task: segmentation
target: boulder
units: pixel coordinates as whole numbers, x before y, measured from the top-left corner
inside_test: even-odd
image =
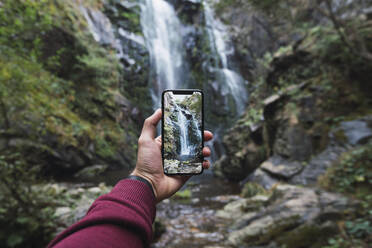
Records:
[[[312,155],[312,144],[311,139],[304,128],[300,125],[289,126],[284,124],[279,127],[275,140],[273,149],[274,153],[282,156],[288,158],[301,161],[306,160]]]
[[[264,171],[260,168],[258,168],[246,178],[246,181],[250,182],[254,182],[260,185],[266,189],[267,190],[272,188],[275,184],[279,182],[279,179],[273,177],[266,172]]]
[[[249,174],[255,170],[264,160],[266,156],[266,151],[264,146],[258,142],[254,141],[254,137],[258,135],[259,136],[262,129],[255,130],[257,132],[252,132],[249,127],[242,125],[238,125],[230,130],[229,134],[224,137],[223,142],[226,151],[226,155],[219,160],[215,163],[214,172],[217,176],[221,176],[225,177],[230,180],[235,181],[239,181],[245,178]]]
[[[63,190],[63,193],[67,200],[62,203],[67,205],[56,208],[55,214],[58,219],[58,227],[55,233],[59,233],[67,227],[75,223],[86,215],[87,212],[92,203],[101,195],[105,194],[111,191],[112,187],[109,187],[102,183],[97,186],[92,187],[88,188],[83,188],[78,185],[62,184],[64,185],[57,184],[51,185],[47,185],[44,187],[51,188],[55,188],[59,191]]]
[[[276,155],[271,157],[260,165],[260,168],[271,175],[274,175],[274,177],[287,179],[291,178],[295,175],[300,173],[303,169],[304,165],[297,161],[290,161],[286,160],[281,157]]]
[[[372,130],[371,126],[372,122],[372,116],[368,116],[361,119],[350,121],[343,122],[339,125],[344,132],[344,134],[347,138],[348,142],[352,145],[357,145],[366,144],[368,140],[372,138]]]
[[[84,179],[93,179],[97,176],[103,173],[107,170],[108,166],[109,165],[101,165],[97,164],[99,165],[95,165],[87,167],[81,170],[74,174],[74,177]]]
[[[336,146],[328,146],[324,151],[319,154],[315,156],[309,161],[306,164],[302,172],[292,177],[289,181],[290,183],[306,185],[315,185],[317,182],[319,176],[323,175],[326,171],[339,157],[346,149],[344,147]]]
[[[340,156],[344,152],[355,146],[362,145],[369,141],[372,136],[371,122],[372,118],[370,115],[350,121],[341,122],[339,126],[330,132],[329,137],[329,143],[325,150],[311,158],[306,164],[302,172],[291,178],[290,182],[292,183],[306,185],[312,185],[316,184],[319,176],[323,175],[326,171]]]
[[[266,247],[270,245],[274,247],[280,247],[284,246],[289,248],[302,247],[317,247],[327,241],[328,237],[336,233],[338,229],[335,220],[342,220],[344,211],[352,209],[356,206],[346,198],[340,195],[323,191],[315,188],[306,188],[285,184],[281,184],[276,187],[271,197],[266,198],[257,196],[250,199],[245,199],[230,203],[223,209],[217,216],[234,220],[234,224],[232,229],[228,235],[228,243],[236,247],[246,247],[261,246]],[[262,203],[259,208],[249,208],[245,207],[249,201],[261,201]]]

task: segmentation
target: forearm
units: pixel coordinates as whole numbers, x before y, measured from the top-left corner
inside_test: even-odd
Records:
[[[93,247],[110,247],[147,247],[152,239],[152,223],[155,217],[155,198],[151,190],[145,183],[129,179],[126,179],[119,182],[110,193],[100,197],[93,203],[85,217],[80,221],[70,227],[59,235],[50,243],[48,247]]]

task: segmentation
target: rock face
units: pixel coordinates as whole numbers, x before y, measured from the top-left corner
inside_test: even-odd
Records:
[[[351,110],[341,106],[338,102],[338,96],[344,92],[352,90],[352,94],[356,96],[363,94],[359,88],[352,89],[348,86],[330,95],[323,87],[302,82],[294,85],[285,87],[278,93],[270,95],[260,101],[261,107],[256,110],[247,109],[246,113],[224,137],[223,142],[226,152],[226,156],[217,161],[215,168],[215,174],[236,181],[241,181],[261,165],[261,174],[266,172],[265,178],[271,177],[275,180],[289,181],[304,184],[315,184],[318,178],[341,153],[354,146],[365,144],[371,137],[371,131],[370,116],[363,112],[359,115],[365,117],[348,117],[349,121],[339,121],[331,126],[328,121],[336,118],[342,112],[346,117]],[[298,77],[291,70],[297,70],[302,67],[314,63],[304,53],[285,55],[273,61],[273,68],[266,78],[273,85],[283,77]],[[360,95],[360,101],[355,102],[352,98],[343,98],[342,101],[352,103],[357,106],[363,106],[367,104],[364,97]],[[317,80],[318,76],[314,69],[314,74],[309,76],[311,80]],[[346,80],[343,85],[348,85]]]
[[[70,205],[66,206],[63,206],[56,208],[55,215],[59,220],[59,225],[56,233],[60,233],[62,231],[67,227],[75,223],[85,216],[88,210],[91,205],[99,196],[110,192],[112,188],[107,186],[104,183],[94,187],[80,187],[69,185],[61,185],[55,184],[52,185],[57,192],[62,192],[71,202],[64,202]]]
[[[104,6],[104,12],[112,24],[112,31],[115,36],[115,47],[117,51],[117,55],[124,69],[123,78],[121,88],[126,96],[136,108],[136,109],[131,112],[137,116],[138,123],[142,123],[144,116],[149,115],[152,110],[152,105],[150,101],[151,97],[149,92],[149,76],[150,70],[149,65],[150,61],[149,57],[149,53],[146,47],[144,37],[140,23],[140,15],[141,11],[139,1],[121,1],[109,0]]]
[[[318,247],[326,242],[328,237],[338,231],[337,224],[333,221],[342,218],[344,211],[353,209],[354,205],[344,197],[316,189],[312,188],[305,188],[284,184],[277,186],[270,197],[262,196],[258,195],[252,198],[238,200],[225,206],[224,210],[218,212],[217,216],[235,220],[228,237],[228,243],[236,247],[280,247],[284,246],[289,248],[302,247]]]
[[[9,91],[7,97],[1,100],[5,105],[6,118],[1,117],[0,124],[1,133],[0,154],[21,153],[30,165],[36,164],[43,167],[43,174],[57,177],[71,175],[84,168],[98,164],[116,168],[133,168],[138,135],[142,109],[136,106],[133,96],[129,98],[123,88],[126,83],[122,78],[122,69],[117,53],[120,43],[116,39],[113,25],[105,14],[103,6],[73,1],[62,1],[50,4],[50,13],[35,8],[36,12],[40,11],[60,20],[56,22],[51,22],[34,34],[38,33],[41,45],[34,51],[41,55],[35,60],[27,58],[20,60],[18,56],[1,55],[2,68],[6,68],[11,78],[18,73],[16,68],[23,68],[16,85],[9,80],[4,80],[5,88]],[[34,19],[27,24],[31,28],[39,27],[40,19]],[[31,36],[26,39],[31,44],[36,37]],[[37,85],[37,90],[32,90],[32,85]],[[138,85],[142,80],[133,80]],[[141,74],[136,71],[136,76]],[[30,88],[24,86],[30,84]],[[24,6],[22,2],[19,6]]]
[[[273,156],[266,161],[261,164],[260,167],[262,170],[279,178],[282,178],[287,179],[291,178],[302,171],[304,166],[299,162],[298,161],[294,161],[287,163],[286,164],[287,161],[281,157],[277,156]]]
[[[230,130],[230,135],[224,136],[223,143],[226,150],[226,154],[222,158],[216,162],[214,169],[215,174],[219,176],[224,176],[231,180],[238,181],[244,179],[247,175],[255,170],[258,166],[266,157],[265,151],[265,147],[261,144],[259,142],[255,142],[252,137],[257,133],[262,132],[262,129],[252,132],[249,127],[245,126],[239,126],[239,125]]]

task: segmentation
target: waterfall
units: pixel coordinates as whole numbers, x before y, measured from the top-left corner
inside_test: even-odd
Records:
[[[170,4],[163,0],[142,0],[141,5],[141,24],[142,28],[150,55],[151,67],[153,71],[155,78],[152,79],[156,81],[152,86],[152,97],[155,104],[157,107],[159,105],[161,92],[166,89],[175,89],[180,87],[179,83],[184,80],[183,73],[184,75],[183,51],[182,34],[180,33],[182,26],[178,18],[174,9]]]
[[[212,9],[209,5],[207,1],[204,1],[205,19],[206,24],[211,48],[214,50],[215,57],[214,61],[215,61],[213,69],[219,77],[220,84],[226,84],[229,92],[234,99],[238,116],[244,112],[248,97],[245,88],[246,81],[242,77],[240,74],[229,68],[229,56],[234,55],[234,49],[232,45],[228,43],[232,43],[228,38],[228,33],[225,26],[219,20],[214,17],[214,14]]]
[[[190,153],[190,149],[188,139],[188,121],[186,117],[183,113],[181,109],[176,104],[178,112],[177,115],[178,123],[180,131],[180,155],[189,155]]]

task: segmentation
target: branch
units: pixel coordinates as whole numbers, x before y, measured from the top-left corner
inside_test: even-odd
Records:
[[[342,23],[337,17],[332,8],[332,1],[330,0],[325,0],[321,1],[324,2],[326,6],[328,13],[317,6],[314,7],[322,14],[331,20],[334,26],[342,41],[350,50],[354,55],[361,57],[369,61],[372,61],[372,53],[369,52],[366,45],[364,41],[360,36],[355,30],[355,28],[352,29],[348,28],[346,24]],[[352,34],[357,44],[353,43],[349,38],[347,34],[351,35]],[[355,47],[358,46],[359,44],[360,50],[359,52]],[[345,33],[346,30],[346,35]]]

